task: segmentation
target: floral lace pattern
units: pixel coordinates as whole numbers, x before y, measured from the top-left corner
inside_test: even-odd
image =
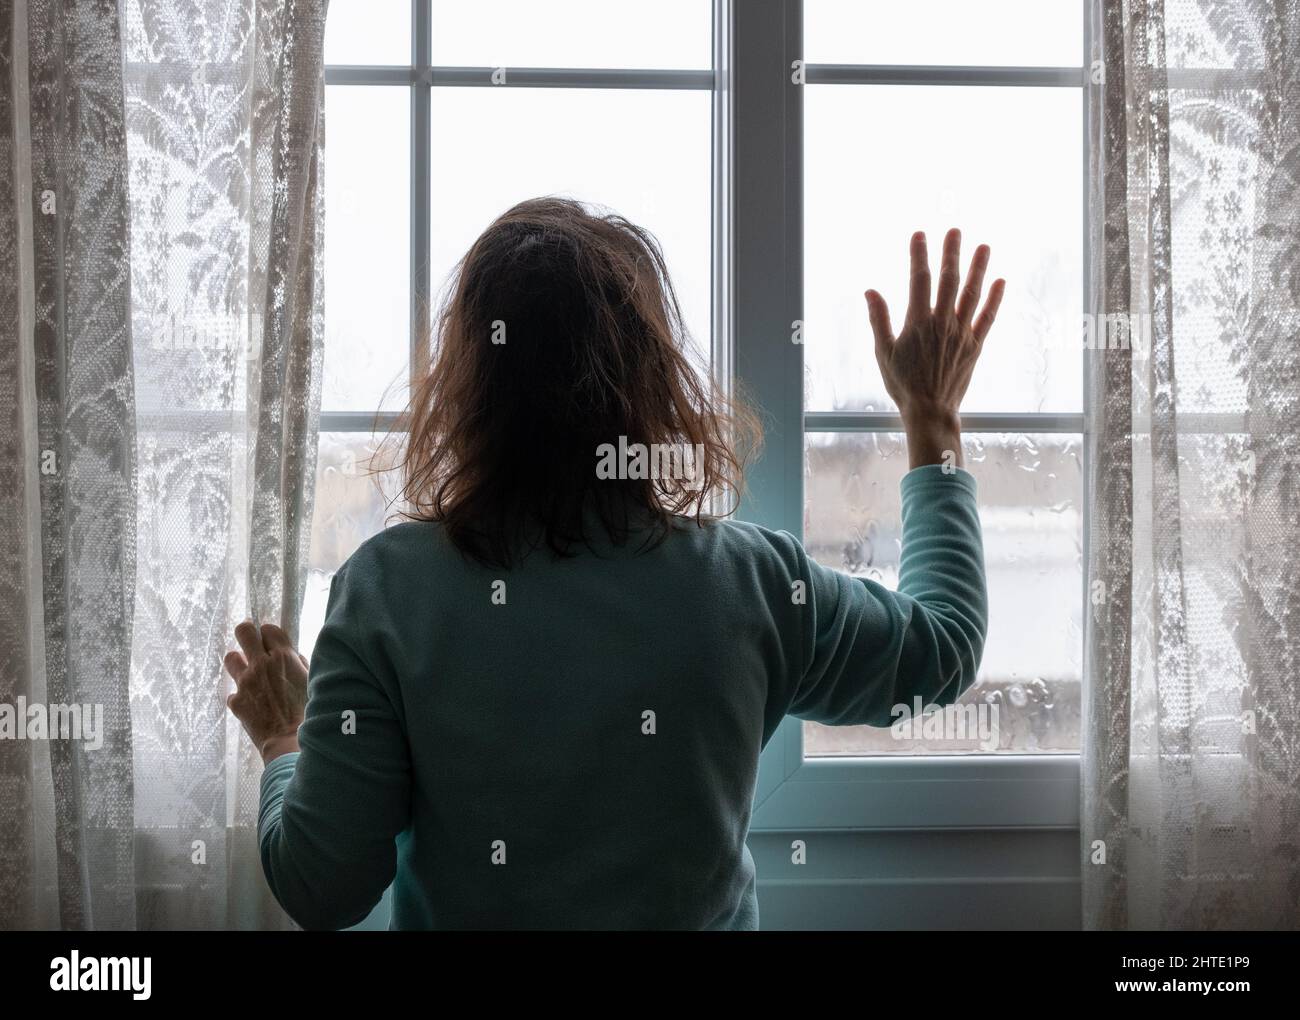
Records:
[[[1300,924],[1300,596],[1296,588],[1300,525],[1295,454],[1300,395],[1300,5],[1293,0],[1106,0],[1095,7],[1099,61],[1093,65],[1093,313],[1128,315],[1142,342],[1089,353],[1092,423],[1082,840],[1085,927],[1163,929],[1293,928]]]
[[[310,533],[322,352],[321,170],[325,0],[93,0],[33,0],[0,14],[0,147],[7,166],[30,166],[30,180],[0,181],[0,314],[34,340],[0,349],[0,486],[6,506],[0,533],[2,699],[104,705],[104,747],[91,751],[74,741],[0,742],[0,927],[288,927],[262,881],[255,832],[260,762],[226,711],[222,658],[235,622],[248,615],[298,628]],[[14,67],[13,39],[26,37],[27,70]],[[53,190],[57,211],[44,212],[42,194]]]

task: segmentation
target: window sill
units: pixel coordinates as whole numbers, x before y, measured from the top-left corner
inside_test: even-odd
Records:
[[[774,831],[973,828],[1077,829],[1079,825],[1079,755],[994,755],[804,759],[787,732],[778,732],[764,755],[750,831]],[[787,720],[782,730],[799,726],[798,720]],[[782,750],[789,765],[783,769]]]

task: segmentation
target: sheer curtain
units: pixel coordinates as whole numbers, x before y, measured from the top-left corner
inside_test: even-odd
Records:
[[[0,663],[0,702],[27,723],[26,705],[102,705],[103,746],[81,739],[20,739],[23,725],[0,741],[0,923],[7,927],[130,927],[134,924],[131,707],[128,692],[136,530],[132,378],[127,253],[126,145],[122,100],[121,56],[113,5],[14,1],[0,18],[0,317],[5,333],[0,349]]]
[[[1094,314],[1124,314],[1136,342],[1115,344],[1090,356],[1092,407],[1088,619],[1082,825],[1084,921],[1088,928],[1293,928],[1300,924],[1300,385],[1300,2],[1296,0],[1094,0],[1093,232]]]
[[[15,175],[0,174],[0,315],[19,329],[0,354],[0,486],[6,506],[0,533],[2,701],[104,704],[104,746],[69,740],[0,742],[0,925],[15,927],[289,927],[266,889],[256,855],[255,816],[260,762],[226,711],[221,659],[236,621],[249,615],[297,629],[310,527],[322,353],[321,166],[325,0],[20,0],[5,7],[0,114],[2,156]],[[42,194],[55,191],[57,212],[43,213]],[[45,472],[47,450],[55,450],[57,470]]]

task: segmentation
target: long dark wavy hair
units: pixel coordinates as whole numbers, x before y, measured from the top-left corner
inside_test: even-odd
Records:
[[[594,521],[621,545],[635,529],[655,545],[686,518],[698,524],[731,511],[742,490],[745,464],[762,442],[759,421],[743,402],[728,398],[707,374],[695,371],[686,353],[690,342],[659,244],[649,232],[617,215],[559,197],[523,201],[500,216],[481,235],[456,267],[434,321],[428,371],[414,382],[409,405],[380,448],[379,459],[400,470],[406,519],[440,522],[459,551],[480,562],[507,568],[541,544],[563,557],[590,540]],[[611,477],[596,470],[605,446],[679,449],[696,453],[691,472],[652,472],[660,477]]]

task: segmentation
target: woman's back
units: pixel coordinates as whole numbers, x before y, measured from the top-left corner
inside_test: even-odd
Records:
[[[831,723],[889,724],[894,703],[951,701],[975,679],[986,611],[973,478],[936,467],[912,471],[904,480],[905,559],[901,595],[810,563],[792,536],[734,522],[684,523],[655,546],[598,539],[564,559],[539,549],[506,572],[462,557],[436,523],[403,523],[366,542],[335,577],[327,617],[313,653],[306,719],[299,731],[302,752],[272,760],[264,779],[262,846],[268,879],[291,915],[309,927],[339,927],[362,920],[394,877],[393,927],[755,928],[758,922],[753,865],[745,845],[760,751],[786,713]],[[904,593],[939,586],[957,600],[939,612]]]

